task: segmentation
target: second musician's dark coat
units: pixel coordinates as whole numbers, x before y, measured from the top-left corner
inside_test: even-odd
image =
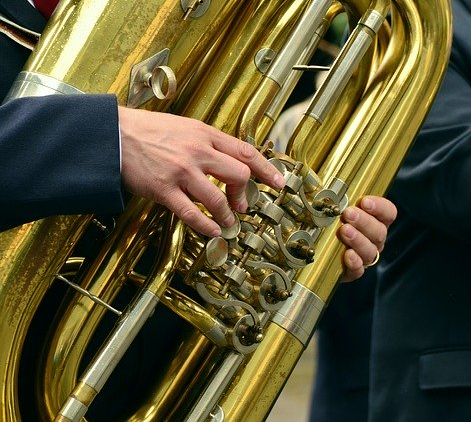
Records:
[[[449,66],[438,96],[414,146],[397,176],[389,197],[398,205],[399,217],[390,230],[389,239],[378,270],[378,282],[373,320],[370,377],[370,421],[443,421],[458,422],[471,420],[471,279],[470,274],[471,236],[471,0],[453,0],[453,46]]]

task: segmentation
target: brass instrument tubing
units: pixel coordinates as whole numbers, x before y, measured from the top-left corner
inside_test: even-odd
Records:
[[[281,0],[277,1],[269,0],[243,2],[244,6],[243,10],[231,25],[232,29],[219,38],[218,50],[216,55],[205,58],[205,66],[200,67],[194,77],[189,88],[178,100],[184,107],[184,115],[204,121],[229,134],[235,134],[241,110],[241,104],[245,104],[249,101],[250,95],[263,77],[263,73],[258,68],[256,58],[258,53],[266,48],[274,52],[278,51],[305,7],[305,0]]]
[[[381,26],[385,18],[388,8],[389,2],[386,0],[379,2],[378,10],[370,9],[362,18],[338,56],[333,65],[332,70],[328,75],[311,102],[305,114],[313,118],[316,123],[311,126],[307,125],[307,130],[302,127],[297,129],[302,133],[307,132],[310,136],[314,136],[327,115],[345,88],[353,73],[373,42],[373,38]],[[311,157],[307,158],[307,149],[300,145],[299,141],[303,136],[297,136],[293,149],[295,153],[296,159],[308,164],[312,168],[317,169],[317,163],[313,162]],[[292,147],[289,144],[288,150]]]
[[[184,339],[163,377],[159,379],[151,393],[148,403],[144,406],[140,407],[135,414],[131,416],[128,422],[140,422],[182,420],[183,416],[175,416],[174,414],[182,415],[186,413],[184,409],[189,410],[192,401],[200,387],[202,379],[207,379],[212,372],[216,362],[221,358],[222,353],[220,349],[212,345],[208,339],[199,332],[195,331]]]
[[[341,76],[330,76],[295,134],[295,159],[309,165],[326,184],[334,177],[348,182],[348,196],[353,202],[366,193],[383,194],[398,168],[428,109],[442,77],[451,41],[451,14],[447,0],[396,0],[393,4],[393,29],[392,40],[384,61],[370,41],[387,12],[389,3],[384,0],[345,0],[344,5],[353,27],[365,10],[369,10],[360,21],[343,53]],[[312,5],[327,4],[329,0],[297,0],[246,2],[231,0],[215,3],[201,19],[182,20],[182,9],[176,0],[128,1],[62,0],[26,67],[28,85],[44,84],[54,91],[58,80],[63,80],[60,90],[73,86],[86,92],[116,93],[121,104],[127,96],[129,70],[133,64],[157,52],[163,45],[172,47],[171,64],[184,87],[205,53],[216,52],[215,40],[219,40],[227,57],[219,57],[225,65],[238,42],[226,30],[237,25],[242,40],[263,40],[272,36],[266,23],[285,7],[297,6],[289,14],[294,17],[285,28],[291,28],[296,16]],[[230,422],[264,420],[310,337],[325,303],[329,301],[338,281],[343,246],[335,240],[336,225],[330,225],[316,240],[317,264],[289,274],[290,280],[296,277],[295,292],[308,303],[285,304],[275,317],[275,323],[266,325],[265,339],[250,356],[217,350],[198,332],[199,346],[187,339],[186,352],[197,350],[191,358],[176,356],[162,383],[166,390],[157,394],[147,409],[142,409],[136,420],[143,421],[171,407],[187,393],[196,395],[210,374],[215,374],[187,420],[205,420],[218,402]],[[0,309],[6,309],[0,322],[3,343],[0,349],[0,420],[17,420],[20,416],[17,389],[19,359],[29,325],[49,284],[85,229],[89,219],[63,216],[26,225],[0,234]],[[85,373],[68,402],[73,414],[83,414],[138,327],[152,312],[176,266],[181,265],[183,230],[172,223],[169,230],[176,232],[173,237],[163,230],[164,245],[142,293],[121,319],[118,329],[112,336],[112,345],[105,345],[98,358],[107,368]],[[214,126],[234,132],[236,120],[239,124],[238,135],[247,140],[259,136],[265,123],[263,114],[293,74],[292,68],[299,56],[305,53],[312,37],[302,38],[306,29],[296,25],[293,36],[268,70],[273,79],[251,71],[249,80],[261,81],[254,95],[243,93],[243,100],[208,113]],[[93,313],[94,305],[84,298],[72,303],[64,314],[71,319],[60,323],[43,372],[42,389],[45,412],[55,412],[64,394],[71,390],[84,348],[103,310]],[[118,243],[116,255],[109,251],[109,264],[94,265],[98,272],[85,280],[94,284],[88,291],[110,297],[115,290],[100,273],[102,268],[118,286],[126,277],[140,253],[141,243],[133,238],[134,222],[126,229],[128,242]],[[375,54],[372,66],[365,59],[344,89],[343,84],[358,60],[347,55],[347,48],[359,51],[367,59]],[[232,75],[218,84],[218,91],[241,91],[238,77]],[[245,23],[257,7],[263,11],[270,9],[263,24],[250,20],[257,29],[245,28]],[[192,317],[196,325],[208,327],[215,321],[204,314]],[[168,103],[151,100],[145,107],[157,110],[167,109]],[[139,235],[145,243],[154,224],[140,222],[145,229]],[[193,100],[198,104],[213,96],[203,92]],[[223,364],[213,363],[215,354],[229,356]],[[139,25],[130,25],[141,11],[144,18]],[[247,104],[239,119],[231,117],[240,111],[239,103]],[[208,73],[211,80],[217,79],[204,66],[197,75]],[[267,220],[256,224],[263,236]],[[192,307],[191,303],[177,300],[175,306]],[[104,36],[97,41],[94,36],[99,26]],[[184,108],[176,104],[175,113],[185,115]],[[324,123],[325,113],[330,107],[333,111]],[[119,46],[111,41],[120,33]],[[38,80],[36,74],[44,74],[46,79]],[[72,420],[65,416],[58,416],[57,420]],[[122,272],[113,266],[122,263]],[[211,347],[211,363],[206,358]],[[397,58],[399,50],[406,58]],[[318,30],[319,22],[310,31]]]
[[[95,396],[83,395],[83,384],[99,392],[109,377],[135,337],[158,304],[160,296],[166,289],[173,273],[183,248],[183,241],[185,229],[182,223],[172,216],[169,225],[169,229],[161,240],[162,244],[163,255],[157,260],[148,277],[148,282],[138,298],[130,307],[120,320],[109,339],[104,343],[100,351],[90,364],[71,394],[58,414],[78,422],[85,414],[91,402]]]
[[[334,71],[329,74],[311,103],[307,113],[321,123],[323,123],[327,114],[344,89],[357,66],[372,43],[375,35],[386,17],[373,10],[368,12],[368,17],[364,23],[360,23],[349,38],[347,43],[336,60],[333,66]]]
[[[244,362],[245,355],[233,351],[229,351],[221,365],[215,370],[211,379],[204,391],[190,412],[184,422],[199,422],[207,420],[211,412],[224,393],[231,382],[236,372]],[[261,326],[264,326],[268,321],[269,317],[269,313],[265,312],[261,317]]]
[[[275,81],[278,85],[282,86],[291,72],[293,66],[306,48],[315,32],[321,24],[328,10],[332,3],[332,0],[313,0],[304,12],[293,30],[284,46],[267,71],[266,77]]]
[[[231,351],[226,357],[222,365],[216,372],[209,385],[197,403],[188,415],[184,422],[199,422],[207,420],[208,416],[215,406],[220,397],[224,392],[238,369],[244,361],[244,355]]]
[[[184,319],[200,331],[211,341],[218,346],[222,347],[227,346],[228,342],[226,337],[228,333],[228,328],[220,321],[209,314],[206,309],[194,301],[184,295],[177,290],[169,287],[161,297],[161,303],[166,306],[178,315]]]
[[[117,327],[110,338],[100,351],[98,355],[80,378],[79,383],[64,404],[58,415],[65,417],[75,422],[79,422],[85,414],[95,395],[87,394],[90,388],[99,393],[107,380],[126,351],[148,318],[153,312],[158,302],[158,297],[149,291],[145,290],[132,308],[118,323]],[[89,388],[83,388],[84,385]],[[55,422],[59,422],[58,418]]]
[[[241,139],[255,144],[256,132],[265,112],[287,79],[291,72],[293,66],[306,49],[317,28],[321,25],[323,18],[332,2],[332,0],[313,0],[308,6],[301,16],[280,52],[270,66],[255,93],[249,101],[241,116],[237,136]]]
[[[166,306],[201,332],[205,334],[206,337],[219,346],[223,346],[227,345],[227,341],[225,337],[228,329],[220,321],[215,318],[203,307],[174,288],[167,286],[166,290],[160,297],[161,303]],[[134,272],[130,275],[130,279],[139,285],[143,286],[145,282],[145,277]],[[172,248],[166,248],[168,251]]]
[[[361,156],[359,151],[354,157],[351,153],[347,154],[345,153],[332,156],[344,164],[347,156],[350,160],[345,166],[350,172],[344,171],[340,171],[340,166],[328,166],[329,172],[322,171],[320,175],[323,180],[329,180],[333,177],[340,177],[349,186],[356,172],[351,169],[359,168]],[[386,2],[375,4],[378,10],[370,10],[364,15],[356,29],[357,32],[364,32],[363,23],[367,24],[366,31],[377,32],[379,28],[379,22],[386,13],[388,6]],[[326,286],[321,280],[328,278],[318,274],[314,275],[310,275],[308,280],[304,277],[304,273],[310,273],[316,269],[309,268],[301,272],[303,275],[301,283],[305,284],[321,297],[322,300],[327,302],[333,290],[332,285]],[[325,233],[319,239],[317,246],[319,253],[316,267],[330,268],[331,266],[324,259],[326,254],[321,251],[328,245],[324,245],[323,240],[332,235],[336,227],[327,228]],[[340,253],[341,247],[339,244],[338,249],[338,255],[334,258],[328,258],[334,263],[336,259],[340,259]],[[340,275],[340,269],[337,269],[337,276],[332,276],[333,286]],[[367,148],[367,143],[364,139],[360,144],[364,150]],[[349,148],[353,148],[350,135]],[[329,79],[327,79],[324,85],[330,83]],[[352,194],[351,189],[349,191],[349,198]],[[316,282],[318,287],[313,287]],[[307,156],[302,158],[308,160]],[[373,108],[376,113],[376,107]],[[367,156],[365,152],[363,157]]]
[[[94,295],[100,297],[103,301],[111,303],[126,280],[128,274],[141,255],[158,218],[161,214],[161,208],[150,201],[135,197],[130,200],[124,213],[120,216],[115,230],[106,240],[100,252],[85,273],[81,276],[80,285]],[[104,314],[105,309],[97,307],[89,298],[81,296],[73,299],[63,311],[63,318],[59,324],[51,342],[44,370],[47,382],[46,391],[47,397],[45,413],[54,416],[65,399],[64,394],[71,390],[75,384],[76,374],[79,363],[78,357],[82,356],[91,335],[95,330]],[[67,384],[67,388],[62,387]]]
[[[264,340],[250,358],[235,375],[234,380],[227,390],[219,403],[227,417],[232,422],[259,421],[266,420],[269,411],[276,399],[299,357],[304,349],[301,342],[291,334],[276,324],[269,324]]]
[[[173,69],[181,87],[188,81],[202,57],[214,42],[214,37],[223,30],[231,19],[231,15],[244,7],[244,3],[236,0],[227,0],[223,2],[213,2],[202,18],[182,20],[183,12],[179,1],[151,0],[144,2],[136,0],[119,1],[115,0],[100,1],[90,0],[62,0],[43,33],[36,49],[26,64],[26,68],[33,72],[45,74],[70,84],[87,93],[113,93],[117,95],[119,104],[126,104],[128,96],[130,70],[137,63],[157,53],[163,45],[173,51],[168,65]],[[144,107],[162,111],[169,106],[169,101],[159,101],[155,99],[147,103]],[[119,55],[113,46],[116,41],[115,34],[120,34]],[[95,38],[97,26],[102,28],[101,34],[103,38],[97,43]],[[101,78],[89,78],[94,74],[100,74]],[[138,21],[140,25],[131,25],[132,21]]]
[[[21,355],[22,341],[25,337],[29,326],[42,299],[48,290],[55,275],[63,263],[63,254],[68,255],[75,243],[86,229],[90,220],[88,216],[59,216],[45,219],[0,233],[0,308],[8,317],[0,318],[0,331],[2,335],[2,346],[0,350],[0,402],[10,404],[0,406],[0,420],[10,421],[16,419],[19,404],[16,386],[18,381],[18,365],[9,364],[12,356],[16,358]],[[47,244],[48,248],[43,247]]]
[[[307,110],[290,138],[286,149],[286,153],[301,161],[305,161],[313,171],[318,172],[322,164],[330,152],[335,149],[334,145],[359,101],[367,85],[370,76],[377,63],[377,49],[371,47],[365,55],[362,65],[357,67],[356,71],[343,90],[341,95],[331,107],[335,109],[335,113],[330,113],[328,119],[322,123],[310,115]],[[364,1],[361,5],[357,2],[344,2],[352,32],[364,15],[366,10],[372,9],[375,4]],[[312,108],[316,97],[320,96],[320,91],[326,87],[328,76],[315,95],[308,109]],[[311,143],[306,143],[305,139],[312,139]],[[335,66],[328,74],[335,72]]]
[[[380,194],[384,193],[403,159],[405,150],[409,147],[429,105],[439,86],[439,76],[445,65],[450,37],[451,17],[437,4],[437,10],[431,7],[429,2],[419,2],[417,6],[411,1],[406,0],[396,3],[402,16],[394,15],[396,24],[393,29],[397,27],[397,19],[402,20],[407,29],[399,36],[399,44],[405,50],[398,58],[396,54],[385,58],[393,63],[385,63],[391,76],[383,83],[385,77],[380,74],[372,87],[370,94],[374,96],[372,101],[363,101],[358,110],[359,112],[342,141],[349,145],[359,145],[354,155],[350,153],[333,155],[345,168],[327,161],[323,175],[327,178],[342,171],[345,177],[352,178],[347,169],[355,175],[349,186],[349,195],[354,202],[366,192]],[[339,243],[334,249],[328,239],[334,236],[334,226],[321,236],[317,245],[319,252],[318,267],[308,267],[299,274],[298,281],[312,290],[324,300],[328,300],[332,292],[332,280],[336,280],[340,274],[340,269],[330,264],[339,260],[343,249]],[[440,10],[440,18],[430,16],[432,9],[434,14]],[[351,162],[363,159],[361,166]],[[429,23],[421,28],[421,19]],[[375,91],[377,84],[381,90],[378,95]],[[404,39],[404,34],[410,34],[411,39]],[[371,127],[366,122],[377,122]],[[376,141],[373,148],[368,143]],[[382,178],[373,176],[382,173]],[[404,116],[412,117],[404,120]],[[323,269],[321,275],[319,268]]]
[[[298,82],[302,74],[298,72],[290,72],[289,76],[286,79],[281,88],[265,112],[264,115],[270,119],[272,124],[280,114],[284,106],[287,99]],[[314,53],[320,41],[325,34],[334,15],[330,14],[330,18],[326,16],[310,41],[308,45],[298,59],[298,65],[293,66],[293,70],[296,70],[296,66],[308,62]],[[257,136],[257,139],[265,137],[263,136]],[[338,5],[340,3],[334,3],[334,5]],[[263,121],[260,125],[263,126]],[[339,10],[343,10],[340,7]]]
[[[161,244],[161,255],[150,272],[146,288],[154,294],[159,297],[163,294],[171,280],[171,278],[175,272],[182,255],[186,230],[186,226],[172,214],[169,216],[168,228],[170,229],[165,232],[160,240]]]
[[[398,132],[402,125],[398,122],[394,124],[389,139],[395,138],[399,139],[394,143],[381,142],[381,151],[374,153],[374,141],[379,137],[387,139],[383,133],[395,118],[394,114],[398,108],[404,110],[406,102],[402,99],[404,95],[409,92],[408,88],[414,79],[412,69],[417,69],[422,65],[420,57],[424,55],[424,40],[420,38],[401,43],[402,56],[388,58],[396,68],[389,79],[383,81],[381,77],[372,80],[368,95],[358,108],[357,118],[344,134],[350,138],[350,145],[343,157],[337,154],[332,154],[324,163],[319,172],[326,178],[333,174],[341,175],[343,179],[349,182],[361,174],[360,168],[364,168],[367,162],[379,162],[379,159],[387,157],[392,166],[399,166],[399,162],[392,159],[395,151],[401,151],[402,156],[405,150],[398,145],[402,139],[406,140],[414,136],[414,124],[404,130],[409,134],[399,138]],[[390,100],[382,93],[387,91],[387,87],[395,87],[395,94]],[[421,32],[420,27],[407,28],[414,39]],[[421,115],[419,106],[417,110],[410,109],[411,116],[415,121]],[[401,19],[400,15],[395,14],[397,24],[393,26],[393,30],[401,24]],[[364,123],[373,120],[380,123],[372,127]],[[408,23],[413,26],[418,22],[420,18],[416,17]],[[365,142],[364,133],[371,133],[369,142]],[[367,174],[362,177],[364,184],[368,178]],[[345,142],[347,138],[342,136],[340,142]],[[380,189],[385,190],[390,181]],[[408,1],[398,2],[399,6]],[[415,87],[412,91],[417,96]],[[398,113],[400,117],[406,113]],[[414,13],[412,8],[408,13]],[[363,161],[358,160],[363,156]],[[427,96],[420,98],[425,100]],[[351,133],[354,128],[355,134]],[[378,90],[384,85],[381,91]],[[355,184],[360,182],[355,180]]]
[[[226,394],[221,404],[226,414],[230,415],[231,421],[242,421],[248,418],[255,420],[264,420],[269,410],[269,406],[265,407],[265,403],[272,403],[288,375],[294,366],[289,360],[296,362],[303,349],[302,344],[290,334],[274,324],[270,324],[266,333],[265,341],[269,340],[270,347],[275,350],[273,344],[279,345],[282,350],[277,350],[276,354],[264,347],[264,342],[260,345],[242,371],[237,374],[237,383],[232,384],[233,390]],[[321,236],[318,245],[322,261],[316,265],[306,267],[298,277],[298,281],[315,293],[324,301],[329,300],[341,271],[339,264],[341,245],[333,245],[336,227],[331,225]],[[448,35],[442,33],[442,29],[438,27],[433,41],[429,40],[429,47],[434,50],[433,57],[439,62],[445,58],[438,55],[441,43],[446,44]],[[409,68],[407,72],[412,71],[418,81],[424,78],[424,72],[417,72]],[[429,10],[434,10],[438,5],[430,6],[429,2],[421,2],[422,7]],[[397,121],[404,118],[404,113],[396,113],[397,120],[395,122],[396,128],[402,125]],[[407,17],[416,22],[420,21],[420,12],[415,16],[409,13]],[[357,200],[360,187],[355,186],[353,197]],[[257,376],[260,372],[265,374],[270,373],[269,380]],[[377,173],[373,176],[367,176],[374,173],[365,173],[364,182],[368,178],[377,178]],[[435,28],[429,23],[437,19],[428,19],[428,32]],[[391,132],[385,140],[390,142],[394,138],[391,126]],[[383,149],[384,144],[378,142],[377,147],[379,152]],[[433,89],[436,93],[435,79],[431,78]],[[421,42],[415,44],[417,50],[421,50]],[[386,103],[383,108],[387,109],[391,106]],[[389,89],[384,95],[391,94]],[[331,171],[330,176],[338,173]],[[409,127],[408,119],[404,123]],[[430,81],[422,83],[430,85]],[[394,172],[389,175],[392,179]],[[437,37],[444,38],[437,41]],[[253,406],[246,405],[253,402]],[[265,362],[270,362],[270,367]],[[409,89],[408,93],[413,94]],[[283,346],[277,343],[282,342]]]

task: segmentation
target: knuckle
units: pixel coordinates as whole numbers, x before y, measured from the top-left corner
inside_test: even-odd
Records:
[[[187,128],[187,133],[192,133],[192,142],[189,142],[190,147],[196,148],[197,150],[206,149],[213,141],[213,134],[211,130],[212,128],[200,121],[193,119],[189,119],[191,123]]]
[[[250,168],[246,165],[241,165],[238,174],[239,174],[239,178],[242,183],[247,183],[251,176],[251,172]]]
[[[202,156],[206,155],[208,151],[208,148],[204,137],[198,137],[196,136],[192,141],[188,143],[188,153],[191,154],[191,157],[195,157]]]
[[[249,166],[241,162],[237,162],[232,167],[232,172],[231,181],[226,181],[226,186],[233,190],[241,187],[242,186],[246,185],[251,176],[251,170]]]
[[[235,189],[231,186],[227,186],[226,184],[226,190],[225,195],[228,202],[230,203],[239,199],[240,195],[239,191]]]
[[[174,185],[167,184],[163,183],[163,184],[156,181],[152,184],[148,185],[148,187],[150,194],[150,198],[156,202],[160,204],[164,205],[170,208],[173,202]]]
[[[187,160],[182,160],[182,161],[175,165],[173,179],[179,183],[183,183],[189,180],[191,180],[190,178],[192,174],[192,168],[190,164]]]
[[[185,222],[189,224],[190,226],[194,224],[197,220],[199,216],[199,212],[196,208],[186,207],[182,207],[180,210],[176,211],[177,215]]]
[[[255,147],[246,142],[239,142],[239,153],[243,160],[251,161],[257,156],[258,152]]]
[[[386,226],[382,225],[378,231],[376,237],[376,239],[374,239],[374,243],[377,245],[382,245],[385,243],[387,236],[387,230]]]
[[[212,194],[206,204],[204,204],[208,209],[213,210],[222,210],[227,207],[228,207],[227,203],[227,199],[223,192],[221,191],[217,191],[213,194]]]
[[[208,125],[201,121],[197,119],[192,118],[188,118],[188,127],[193,130],[195,130],[199,132],[206,133],[208,132]]]

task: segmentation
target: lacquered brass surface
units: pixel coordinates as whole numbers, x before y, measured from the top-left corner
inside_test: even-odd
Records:
[[[243,2],[234,1],[214,2],[205,15],[198,19],[182,19],[180,2],[167,0],[137,1],[84,0],[61,1],[59,9],[54,15],[40,41],[33,56],[26,66],[30,71],[45,74],[70,84],[86,93],[115,93],[122,104],[126,104],[130,71],[134,65],[160,51],[163,47],[172,49],[169,65],[174,69],[180,84],[184,84],[199,61],[230,21],[229,17],[242,9]],[[146,107],[156,109],[162,108],[161,103],[152,102]]]
[[[366,194],[384,194],[413,141],[440,85],[450,49],[451,31],[450,6],[448,0],[362,0],[341,2],[297,0],[222,1],[184,2],[176,0],[62,0],[24,70],[54,80],[85,93],[116,93],[119,103],[125,106],[130,92],[130,76],[134,66],[167,49],[168,64],[177,82],[177,95],[169,100],[151,99],[141,107],[195,117],[240,138],[261,146],[281,107],[268,118],[264,115],[274,100],[284,102],[296,76],[289,71],[294,65],[307,63],[319,41],[309,39],[324,33],[332,17],[345,9],[352,34],[291,137],[286,157],[264,150],[284,172],[288,186],[280,192],[255,184],[251,214],[238,216],[244,234],[227,239],[228,260],[220,265],[222,272],[206,266],[202,257],[208,242],[175,220],[167,210],[138,198],[132,198],[91,262],[77,270],[80,286],[106,301],[112,301],[131,275],[148,250],[155,256],[141,287],[202,331],[191,330],[147,400],[131,417],[131,421],[182,420],[219,404],[230,421],[264,421],[298,360],[317,322],[304,312],[320,314],[334,292],[340,276],[343,247],[336,239],[339,210]],[[53,280],[89,226],[92,217],[69,216],[44,219],[0,234],[0,420],[19,422],[18,375],[21,354],[30,324]],[[88,298],[70,294],[52,334],[44,340],[45,352],[38,389],[38,416],[45,420],[52,420],[75,387],[79,397],[70,407],[88,406],[95,396],[94,388],[76,381],[84,352],[105,312]],[[176,272],[209,303],[187,297],[168,287]],[[312,299],[294,306],[287,298],[295,283]],[[102,379],[101,371],[86,373],[86,379]],[[282,306],[283,317],[269,321]],[[327,11],[325,19],[317,15],[316,9]]]
[[[63,264],[63,254],[67,255],[87,225],[87,218],[73,217],[58,217],[37,222],[1,233],[0,240],[0,304],[2,311],[2,318],[0,318],[0,330],[2,338],[2,345],[0,349],[0,384],[1,388],[0,407],[0,420],[18,420],[19,408],[17,393],[18,381],[19,360],[27,331],[42,298],[52,282],[55,274]]]

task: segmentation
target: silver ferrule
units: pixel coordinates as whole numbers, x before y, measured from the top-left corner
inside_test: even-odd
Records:
[[[369,28],[371,30],[376,34],[379,30],[383,23],[385,19],[385,17],[375,10],[370,10],[369,12],[364,15],[360,22],[360,24],[364,26]]]
[[[54,95],[58,94],[63,95],[82,94],[84,93],[71,85],[52,77],[38,73],[26,71],[22,71],[18,75],[11,87],[9,92],[5,98],[4,102],[17,98],[39,96]]]
[[[272,321],[290,333],[295,337],[306,347],[311,339],[321,314],[325,306],[325,302],[311,291],[299,283],[295,283],[292,292],[292,296],[286,300],[282,307],[274,314]]]
[[[73,397],[69,397],[67,401],[64,405],[60,411],[59,415],[63,417],[72,421],[81,421],[85,415],[88,409],[88,407],[77,399]]]

